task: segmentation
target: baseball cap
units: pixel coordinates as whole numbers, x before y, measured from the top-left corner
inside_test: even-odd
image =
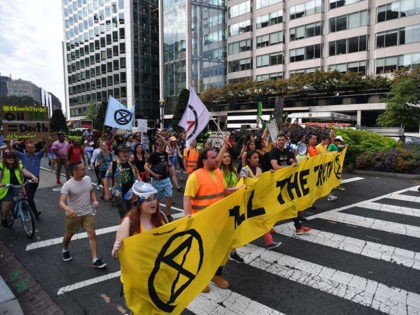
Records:
[[[333,139],[338,140],[342,142],[344,142],[344,140],[341,136],[337,136]]]

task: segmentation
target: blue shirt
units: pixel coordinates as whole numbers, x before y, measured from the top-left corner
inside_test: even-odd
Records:
[[[34,153],[31,157],[27,153],[23,153],[19,151],[15,151],[18,158],[20,158],[25,169],[27,169],[29,172],[38,177],[40,176],[40,163],[42,158],[45,153],[45,152],[44,148],[38,152]]]

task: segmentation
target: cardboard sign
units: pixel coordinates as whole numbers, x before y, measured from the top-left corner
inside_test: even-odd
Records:
[[[206,142],[208,143],[211,142],[213,148],[214,147],[220,148],[223,146],[224,142],[224,136],[229,136],[230,133],[228,132],[222,133],[218,132],[216,133],[211,133]]]
[[[50,135],[50,122],[48,116],[48,108],[41,106],[4,105],[1,112],[2,118],[4,140],[7,141],[20,139],[24,138],[33,141],[39,141],[44,139]]]
[[[147,119],[137,119],[137,126],[139,131],[143,133],[146,133],[147,131]]]
[[[273,143],[276,143],[277,136],[279,133],[277,126],[276,120],[274,118],[271,122],[267,122],[266,125],[267,129],[268,127],[269,133]]]

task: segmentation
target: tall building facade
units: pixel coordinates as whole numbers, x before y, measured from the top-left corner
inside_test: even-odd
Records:
[[[397,1],[381,0],[299,0],[288,1],[272,0],[232,0],[227,3],[228,44],[227,71],[228,82],[235,82],[247,79],[259,81],[281,77],[287,78],[298,73],[309,73],[318,70],[336,70],[340,72],[353,71],[365,75],[389,73],[400,68],[409,68],[413,65],[420,64],[420,0],[401,0]]]
[[[8,96],[28,96],[32,97],[37,104],[41,104],[41,90],[38,86],[31,82],[20,79],[16,79],[18,80],[11,80],[7,82],[7,86]]]
[[[63,0],[63,9],[65,40],[63,48],[66,92],[66,112],[68,119],[73,120],[82,118],[91,104],[99,104],[107,101],[111,95],[129,108],[135,107],[136,117],[153,120],[159,118],[159,97],[158,20],[157,0]]]
[[[160,0],[161,44],[161,97],[162,103],[165,102],[165,112],[173,113],[180,90],[192,86],[198,93],[210,87],[222,87],[226,82],[226,41],[225,5],[223,0],[202,0],[198,1],[176,0]]]
[[[7,83],[11,81],[11,77],[3,76],[0,75],[0,97],[6,97],[8,96],[8,92]]]

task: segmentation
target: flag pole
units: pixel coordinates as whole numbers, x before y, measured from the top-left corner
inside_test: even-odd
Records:
[[[213,116],[211,116],[212,121],[215,123],[218,129],[218,131],[224,135],[224,133],[221,129],[219,125],[217,123]]]

